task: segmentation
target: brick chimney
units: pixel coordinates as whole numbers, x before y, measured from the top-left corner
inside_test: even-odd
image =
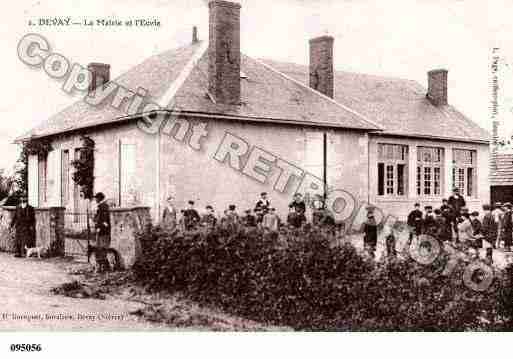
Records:
[[[198,37],[198,33],[197,28],[196,26],[193,26],[192,38],[192,42],[193,44],[198,42],[199,41]]]
[[[448,71],[444,69],[436,69],[428,72],[428,89],[427,98],[436,106],[442,106],[448,104],[447,88],[447,81]]]
[[[309,80],[309,86],[318,91],[331,98],[334,96],[334,78],[333,55],[333,50],[334,38],[330,36],[322,36],[314,38],[309,41],[310,49]]]
[[[87,67],[91,74],[91,81],[89,85],[89,91],[91,92],[99,86],[104,84],[110,81],[110,65],[102,63],[89,63]]]
[[[216,0],[209,1],[209,47],[208,51],[209,61],[209,93],[216,102],[227,104],[240,104],[240,4],[226,1]]]

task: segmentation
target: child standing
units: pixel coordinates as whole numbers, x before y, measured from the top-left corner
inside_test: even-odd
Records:
[[[216,216],[215,216],[213,207],[211,205],[207,205],[206,207],[206,211],[202,218],[201,223],[202,225],[207,227],[208,228],[212,228],[216,226],[217,220]]]
[[[409,241],[410,244],[414,235],[418,237],[421,233],[422,229],[422,220],[423,214],[421,210],[420,209],[420,204],[415,202],[414,206],[414,210],[412,210],[409,214],[407,219],[407,223],[410,228]]]
[[[395,238],[393,226],[387,225],[386,224],[384,231],[385,235],[386,235],[385,239],[387,258],[389,259],[394,258],[397,256],[396,249],[396,238]]]
[[[485,240],[493,247],[491,248],[496,248],[496,242],[498,234],[498,223],[495,221],[493,213],[491,211],[491,206],[487,204],[482,206],[484,213],[482,224],[482,233]]]
[[[482,227],[481,223],[478,218],[479,214],[477,211],[473,211],[470,215],[470,220],[473,232],[473,238],[472,240],[474,248],[478,249],[483,247],[482,246],[482,241],[483,237],[482,232]]]
[[[279,218],[276,213],[274,208],[270,208],[269,212],[268,212],[264,215],[262,223],[262,227],[271,231],[278,231],[279,225]]]
[[[194,230],[201,219],[198,213],[194,207],[194,201],[190,200],[188,203],[189,207],[186,209],[182,211],[183,215],[183,221],[185,229],[186,230]]]

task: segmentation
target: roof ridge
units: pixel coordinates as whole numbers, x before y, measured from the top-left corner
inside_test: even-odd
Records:
[[[314,93],[318,96],[323,98],[344,109],[345,110],[350,112],[359,117],[364,121],[369,123],[375,126],[375,130],[383,130],[382,126],[379,125],[373,121],[368,119],[361,114],[355,111],[327,96],[318,91],[317,91],[295,79],[289,76],[269,65],[258,59],[253,58],[249,56],[245,55],[247,57],[255,61],[270,70],[276,73],[290,81],[304,88],[305,88]]]
[[[391,80],[400,81],[405,81],[417,84],[423,86],[418,81],[403,77],[398,76],[386,75],[379,75],[371,73],[364,72],[350,71],[334,68],[334,74],[350,74],[360,76],[364,76],[379,79]],[[259,58],[258,60],[264,62],[268,61],[273,63],[277,63],[293,65],[308,68],[309,65],[305,64],[301,64],[296,62],[276,60],[263,58]]]

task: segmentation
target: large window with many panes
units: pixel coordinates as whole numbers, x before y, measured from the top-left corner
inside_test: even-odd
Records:
[[[443,192],[444,148],[421,146],[417,148],[417,159],[416,182],[416,192],[418,196],[440,196]]]
[[[476,183],[477,175],[477,153],[475,150],[457,149],[453,149],[453,157],[452,180],[453,188],[458,188],[461,195],[469,197],[476,197],[477,193]]]
[[[408,172],[408,146],[396,144],[388,144],[380,143],[378,146],[378,195],[383,196],[405,196],[407,192],[408,180],[407,176]]]

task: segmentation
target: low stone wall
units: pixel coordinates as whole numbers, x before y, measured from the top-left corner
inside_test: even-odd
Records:
[[[126,269],[132,266],[141,254],[141,245],[136,236],[137,232],[144,230],[151,222],[150,207],[132,207],[128,208],[110,208],[111,232],[111,248],[115,249],[120,254],[121,267]]]
[[[10,230],[10,224],[14,215],[16,207],[1,206],[0,209],[0,251],[12,252],[16,251],[15,250],[14,232]]]
[[[52,257],[65,255],[64,223],[64,207],[49,207],[45,208],[35,208],[36,232],[36,247],[42,247],[42,252],[47,256]]]

